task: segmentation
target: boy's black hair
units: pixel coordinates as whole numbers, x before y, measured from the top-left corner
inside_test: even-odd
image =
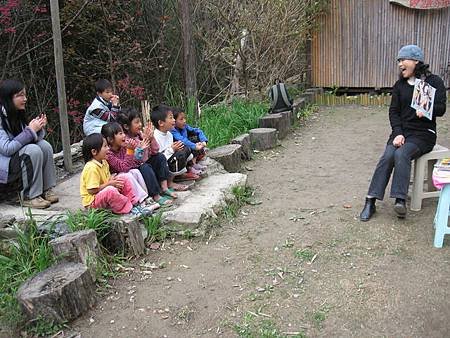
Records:
[[[155,128],[159,129],[159,121],[164,121],[166,120],[169,113],[173,113],[173,108],[169,106],[162,104],[161,104],[154,107],[153,107],[152,111],[150,115],[151,120]]]
[[[102,126],[101,131],[102,136],[106,139],[106,140],[109,145],[114,138],[114,136],[123,130],[120,124],[116,122],[110,122]]]
[[[105,79],[100,79],[95,82],[95,89],[97,93],[102,93],[107,89],[112,89],[112,84],[109,80]]]
[[[126,109],[122,109],[116,118],[116,120],[122,127],[125,133],[126,131],[127,133],[127,128],[129,129],[133,120],[136,118],[141,118],[141,115],[136,108],[126,108]]]
[[[93,133],[84,138],[83,141],[82,150],[83,158],[86,163],[91,160],[92,160],[93,157],[92,150],[96,150],[98,152],[100,151],[103,145],[103,138],[102,134],[98,133]]]
[[[178,117],[180,113],[184,113],[186,112],[182,109],[178,107],[173,107],[172,110],[174,119],[176,120]]]

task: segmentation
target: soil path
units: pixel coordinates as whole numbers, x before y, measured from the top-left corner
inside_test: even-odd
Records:
[[[378,212],[370,222],[362,223],[357,220],[373,169],[382,151],[389,132],[387,108],[347,107],[324,107],[293,133],[276,150],[258,154],[258,158],[245,164],[255,170],[249,172],[249,183],[256,188],[256,196],[263,204],[244,207],[233,222],[216,229],[210,240],[174,241],[165,244],[163,249],[132,263],[136,270],[115,281],[114,287],[92,312],[75,323],[74,328],[85,337],[276,337],[296,335],[300,337],[448,337],[450,333],[450,263],[450,240],[446,239],[443,250],[432,247],[433,230],[432,225],[436,200],[425,201],[421,212],[408,214],[405,220],[395,218],[390,198],[378,204]],[[446,117],[439,119],[440,144],[450,146],[448,135],[449,122]],[[165,266],[148,274],[151,263]]]

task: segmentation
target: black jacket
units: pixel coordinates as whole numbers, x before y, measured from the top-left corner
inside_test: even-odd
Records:
[[[431,151],[436,142],[436,116],[443,116],[446,110],[446,89],[442,79],[439,76],[431,74],[424,80],[436,89],[433,110],[432,121],[425,117],[419,118],[416,114],[416,110],[410,106],[412,100],[414,85],[410,85],[406,79],[401,79],[396,82],[393,88],[391,104],[389,110],[389,117],[392,130],[388,143],[391,143],[396,136],[401,135],[405,137],[407,142],[412,142],[418,145],[423,153]]]

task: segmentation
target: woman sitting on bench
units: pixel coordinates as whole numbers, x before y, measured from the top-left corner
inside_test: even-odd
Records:
[[[41,209],[49,207],[51,203],[58,203],[58,198],[51,189],[56,185],[56,175],[53,157],[53,150],[51,145],[43,139],[47,122],[46,114],[42,114],[33,119],[28,119],[25,109],[27,99],[24,85],[16,80],[5,80],[0,82],[0,115],[1,119],[0,128],[0,192],[15,190],[20,191],[20,202],[22,206]]]
[[[370,184],[364,207],[360,215],[360,221],[368,221],[375,212],[375,199],[383,200],[386,187],[393,171],[392,183],[390,197],[395,199],[394,210],[399,218],[406,217],[406,199],[409,185],[411,166],[411,161],[432,150],[436,142],[436,116],[444,115],[446,108],[446,90],[442,79],[428,70],[429,65],[425,64],[423,51],[417,45],[406,45],[399,50],[397,58],[400,71],[400,78],[394,85],[392,92],[392,98],[389,110],[389,116],[392,132],[389,138],[384,152],[377,165]],[[422,112],[411,107],[416,78],[422,80],[436,89],[431,120],[425,116]]]

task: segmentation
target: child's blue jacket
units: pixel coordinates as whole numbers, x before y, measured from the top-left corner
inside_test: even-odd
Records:
[[[196,145],[194,142],[190,141],[188,135],[195,135],[199,138],[199,142],[208,142],[208,139],[204,133],[200,128],[196,128],[186,124],[184,128],[182,129],[176,128],[176,127],[171,130],[171,132],[175,141],[180,141],[186,146],[193,150],[195,150]]]

